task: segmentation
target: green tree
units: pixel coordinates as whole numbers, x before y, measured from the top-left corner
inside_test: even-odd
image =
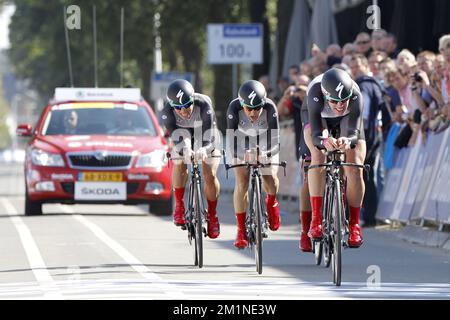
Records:
[[[153,56],[153,22],[152,18],[155,11],[155,6],[143,0],[130,2],[124,1],[113,2],[80,0],[77,4],[81,10],[81,29],[69,30],[74,86],[94,86],[94,64],[92,20],[92,5],[96,5],[97,21],[98,74],[98,82],[100,87],[120,86],[120,7],[125,7],[124,74],[124,83],[134,85],[142,88],[145,96],[148,96]],[[50,97],[55,87],[60,86],[70,86],[64,28],[63,9],[65,5],[71,5],[70,1],[50,1],[22,0],[16,2],[16,11],[12,18],[10,35],[11,47],[9,55],[18,75],[23,78],[29,78],[38,92],[46,98]]]
[[[262,6],[254,3],[259,9],[249,17],[249,1],[237,0],[196,1],[192,0],[137,0],[131,1],[79,0],[75,3],[71,0],[15,0],[16,8],[10,28],[10,36],[11,48],[9,52],[10,59],[19,77],[29,79],[44,99],[48,99],[56,86],[70,86],[64,28],[63,7],[74,4],[81,8],[81,30],[69,30],[74,86],[94,86],[94,70],[92,5],[96,5],[97,19],[98,83],[100,87],[118,86],[120,82],[120,23],[121,7],[125,8],[124,47],[124,85],[141,87],[144,97],[149,98],[151,73],[153,69],[154,41],[155,34],[153,17],[156,13],[160,13],[163,62],[165,71],[173,70],[193,72],[196,77],[195,87],[198,91],[212,93],[219,118],[224,116],[228,104],[233,97],[231,93],[231,65],[209,66],[206,61],[207,50],[206,35],[208,23],[266,21],[265,0]]]
[[[6,119],[8,114],[9,114],[9,109],[6,102],[5,97],[4,99],[3,85],[0,76],[0,150],[9,147],[11,144],[11,137],[9,133],[9,129],[6,123]]]

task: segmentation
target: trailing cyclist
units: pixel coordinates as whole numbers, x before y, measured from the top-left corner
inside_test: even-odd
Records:
[[[220,160],[220,150],[215,148],[215,144],[218,140],[216,125],[216,119],[211,99],[207,96],[199,93],[195,93],[193,86],[187,80],[177,79],[170,84],[167,91],[167,102],[162,112],[162,122],[175,145],[175,150],[183,160],[174,160],[172,179],[176,204],[173,218],[176,226],[185,226],[185,212],[184,199],[185,187],[188,177],[187,165],[193,155],[202,162],[202,170],[205,184],[204,189],[208,205],[207,228],[208,236],[213,239],[218,237],[220,233],[220,226],[216,210],[220,187],[219,181],[216,174]]]
[[[362,95],[358,86],[351,78],[348,73],[340,69],[332,68],[312,81],[309,86],[307,96],[307,109],[309,116],[309,124],[305,125],[304,134],[307,145],[311,153],[311,165],[323,164],[326,160],[323,151],[330,151],[339,150],[345,152],[347,162],[363,165],[366,154],[366,144],[364,136]],[[355,248],[360,247],[363,242],[359,220],[361,207],[365,190],[363,175],[363,169],[351,167],[344,168],[347,181],[346,195],[350,213],[349,222],[349,231],[348,246]],[[325,169],[313,169],[308,171],[309,188],[311,196],[312,218],[308,236],[313,239],[317,240],[322,238],[322,207],[325,179]],[[333,137],[331,132],[340,132],[339,136]],[[305,240],[306,235],[302,231],[301,240]]]
[[[259,148],[260,152],[257,160],[261,163],[266,164],[278,162],[279,144],[279,124],[277,108],[273,101],[268,98],[265,88],[259,81],[250,80],[243,83],[239,89],[238,98],[234,99],[229,105],[227,113],[227,149],[231,152],[234,165],[250,161],[248,150]],[[249,171],[244,167],[234,168],[236,180],[233,200],[237,223],[237,236],[234,244],[237,248],[242,249],[248,246],[245,224],[248,199]],[[267,195],[265,199],[270,230],[275,231],[280,227],[279,207],[277,197],[279,183],[276,166],[271,166],[262,170],[263,188]]]

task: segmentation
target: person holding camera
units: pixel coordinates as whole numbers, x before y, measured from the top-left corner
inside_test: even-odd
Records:
[[[302,102],[305,99],[307,87],[303,85],[290,85],[285,91],[282,96],[277,105],[278,113],[281,121],[284,120],[292,119],[294,115],[294,109],[296,106],[299,110],[301,108]]]
[[[412,92],[412,96],[419,110],[424,113],[428,107],[435,109],[437,109],[439,105],[443,105],[443,100],[441,95],[439,91],[432,87],[431,83],[428,76],[426,72],[422,70],[419,70],[412,75],[410,81],[411,82],[410,87]]]

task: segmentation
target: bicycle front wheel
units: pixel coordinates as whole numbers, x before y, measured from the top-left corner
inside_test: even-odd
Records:
[[[199,269],[203,267],[203,237],[202,216],[200,198],[199,191],[197,188],[195,194],[194,212],[195,238],[195,250]]]
[[[261,193],[259,180],[257,176],[256,180],[254,192],[255,192],[253,199],[254,199],[253,206],[254,215],[255,221],[255,229],[254,233],[255,239],[255,255],[256,269],[258,274],[262,274],[262,244],[263,238],[262,233],[263,235],[262,222],[262,214],[263,214],[261,202]]]
[[[334,190],[334,196],[333,200],[334,204],[333,209],[333,281],[336,286],[341,286],[342,266],[342,232],[343,228],[342,224],[343,210],[343,204],[340,185],[340,181],[335,181]]]
[[[331,261],[332,247],[332,241],[330,236],[331,220],[330,218],[333,205],[332,190],[327,182],[325,188],[322,207],[323,209],[323,238],[321,242],[322,246],[322,261],[327,269],[330,265]]]

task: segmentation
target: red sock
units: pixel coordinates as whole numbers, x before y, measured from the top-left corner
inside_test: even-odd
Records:
[[[313,216],[317,216],[322,215],[322,210],[323,196],[311,196],[311,200],[312,212]]]
[[[267,198],[268,206],[273,207],[274,204],[276,200],[276,194],[274,195],[267,194]]]
[[[207,200],[208,206],[208,213],[212,215],[215,215],[216,214],[217,200],[217,199],[212,201],[211,200]]]
[[[309,230],[312,217],[312,212],[310,211],[301,211],[301,218],[302,230],[307,233]]]
[[[246,212],[241,212],[243,213],[236,213],[236,217],[238,228],[246,230],[245,229],[245,224],[246,216]]]
[[[179,204],[180,204],[184,206],[184,198],[185,188],[174,188],[174,193],[177,206]]]
[[[349,206],[349,213],[350,219],[349,224],[352,225],[359,224],[360,222],[360,212],[361,208],[359,207],[355,207]]]

